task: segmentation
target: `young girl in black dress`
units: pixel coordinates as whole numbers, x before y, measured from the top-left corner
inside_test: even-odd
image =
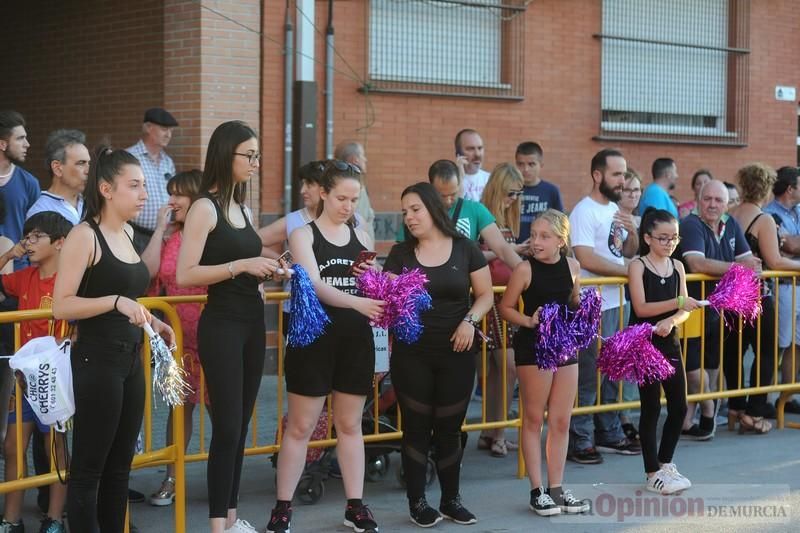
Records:
[[[459,492],[460,470],[462,454],[461,427],[468,406],[475,377],[476,328],[493,303],[491,278],[486,261],[476,244],[465,238],[455,229],[437,192],[430,183],[419,183],[405,189],[402,194],[402,212],[410,238],[392,248],[383,268],[388,272],[401,275],[403,268],[422,270],[428,277],[427,289],[432,298],[432,308],[422,314],[423,333],[415,344],[394,343],[391,361],[391,375],[402,413],[402,458],[412,523],[428,528],[445,518],[460,524],[473,524],[477,518],[462,505]],[[438,511],[428,505],[425,496],[427,461],[432,444],[435,448],[436,469],[441,487],[441,499]],[[470,301],[470,287],[475,300]]]
[[[568,432],[571,412],[578,386],[578,372],[577,357],[573,356],[561,364],[556,372],[540,368],[535,346],[541,306],[550,303],[566,304],[573,308],[579,303],[580,281],[580,265],[578,261],[566,255],[569,249],[569,219],[561,212],[550,209],[541,214],[531,225],[530,256],[515,268],[498,308],[502,318],[521,327],[514,338],[514,350],[524,414],[522,425],[522,449],[531,483],[530,508],[540,516],[549,516],[562,513],[580,513],[588,510],[588,503],[576,499],[570,491],[562,488],[563,477],[569,438]],[[546,409],[548,414],[548,429],[546,445],[548,488],[544,488],[541,472],[541,437]],[[524,314],[517,309],[520,295],[524,304]]]
[[[149,275],[133,244],[133,231],[127,221],[134,219],[143,207],[147,196],[144,177],[138,160],[127,152],[102,146],[94,156],[86,188],[86,219],[69,233],[61,252],[54,290],[53,313],[56,319],[77,320],[77,340],[71,352],[75,407],[73,440],[67,501],[69,529],[76,532],[122,532],[125,525],[129,473],[143,416],[145,387],[141,351],[143,336],[142,326],[148,322],[171,346],[175,343],[172,329],[149,313],[135,298],[144,296],[149,282]]]
[[[691,487],[691,482],[680,474],[672,461],[687,408],[685,375],[676,327],[689,317],[689,312],[699,307],[697,301],[687,295],[684,265],[671,257],[680,240],[677,220],[666,210],[649,210],[644,214],[640,229],[640,257],[629,264],[628,273],[632,309],[630,324],[650,323],[654,326],[652,342],[675,369],[675,373],[664,381],[639,385],[641,411],[639,429],[646,476],[646,490],[662,494],[670,494]],[[660,393],[663,387],[667,403],[667,417],[664,423],[660,445],[656,444],[657,424],[661,410]]]

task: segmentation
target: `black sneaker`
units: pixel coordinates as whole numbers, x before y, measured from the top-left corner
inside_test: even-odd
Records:
[[[629,440],[628,438],[623,438],[622,440],[616,443],[604,444],[598,444],[597,446],[598,450],[613,453],[625,455],[637,455],[641,453],[641,446],[638,442]]]
[[[439,509],[440,513],[446,518],[458,524],[467,525],[476,523],[477,519],[474,514],[465,508],[462,504],[460,496],[457,496],[450,501],[441,503]]]
[[[714,430],[705,430],[701,428],[698,424],[694,424],[687,430],[681,430],[681,439],[700,441],[708,441],[712,439],[714,435]]]
[[[551,516],[561,514],[561,509],[547,492],[542,488],[538,488],[530,491],[530,502],[529,506],[538,516]]]
[[[553,489],[548,489],[548,493],[556,504],[560,509],[562,513],[569,514],[578,514],[586,512],[590,510],[590,502],[587,500],[578,500],[569,489],[563,489],[560,487]]]
[[[582,450],[576,450],[569,453],[568,452],[567,459],[580,464],[599,464],[603,462],[603,456],[593,447]]]
[[[280,508],[277,507],[272,510],[271,517],[266,529],[267,532],[271,532],[290,533],[290,527],[292,511],[292,507]]]
[[[145,495],[141,492],[129,488],[128,493],[128,501],[131,503],[141,503],[145,501]]]
[[[428,504],[424,497],[413,501],[409,501],[410,517],[411,521],[419,527],[428,528],[433,526],[443,520],[442,515]]]
[[[353,507],[348,505],[345,512],[344,525],[350,527],[357,533],[362,533],[366,532],[373,533],[378,533],[378,526],[371,511],[366,504],[358,507]]]
[[[3,518],[0,522],[0,533],[24,533],[25,529],[22,520],[15,524],[8,522]]]
[[[640,438],[638,431],[635,426],[631,423],[622,424],[622,429],[625,435],[630,441],[639,442]]]

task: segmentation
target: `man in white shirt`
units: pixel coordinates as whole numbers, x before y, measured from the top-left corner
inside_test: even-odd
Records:
[[[179,125],[176,119],[168,112],[161,108],[151,108],[145,112],[142,130],[142,136],[138,143],[126,149],[130,153],[139,159],[147,186],[148,197],[144,207],[138,216],[131,224],[134,230],[134,243],[140,253],[144,250],[157,225],[158,210],[167,203],[169,198],[166,187],[168,181],[176,172],[174,162],[165,151],[171,140],[173,129]]]
[[[90,163],[90,155],[85,143],[85,136],[83,132],[77,130],[61,129],[50,133],[45,146],[46,160],[51,178],[51,184],[48,190],[42,192],[40,197],[28,211],[26,215],[26,220],[36,213],[47,211],[54,211],[63,215],[73,226],[78,224],[83,217],[84,207],[83,193],[88,179]]]
[[[571,237],[574,253],[582,268],[581,276],[585,278],[603,276],[627,276],[624,257],[633,257],[638,251],[638,238],[633,217],[620,211],[616,203],[621,197],[627,165],[622,153],[613,149],[604,149],[594,156],[591,163],[592,191],[576,205],[570,216]],[[617,412],[607,412],[594,415],[574,415],[570,423],[570,443],[569,460],[583,464],[595,464],[603,462],[598,450],[629,455],[641,453],[640,444],[625,437]],[[597,344],[593,342],[589,348],[579,354],[579,406],[595,405],[597,392],[596,371]],[[625,302],[621,301],[618,285],[609,285],[602,288],[602,308],[601,335],[608,336],[619,329],[622,310]],[[618,385],[602,376],[601,404],[615,403],[618,395]]]
[[[456,134],[455,141],[456,163],[463,172],[462,185],[462,197],[469,200],[480,202],[483,190],[491,174],[481,168],[484,156],[484,148],[483,141],[478,132],[472,129],[463,129]]]

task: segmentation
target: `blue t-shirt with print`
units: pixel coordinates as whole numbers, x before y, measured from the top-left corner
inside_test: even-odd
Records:
[[[535,186],[524,186],[521,199],[520,212],[520,228],[519,235],[517,239],[518,244],[524,241],[530,236],[530,230],[533,220],[541,213],[551,208],[563,212],[563,205],[559,189],[552,183],[543,180]]]

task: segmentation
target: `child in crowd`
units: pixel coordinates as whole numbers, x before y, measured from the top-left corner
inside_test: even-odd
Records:
[[[19,299],[19,311],[52,307],[52,297],[60,251],[66,236],[72,226],[68,220],[56,212],[46,211],[35,214],[24,223],[22,241],[0,256],[0,268],[13,261],[27,255],[33,266],[0,277],[0,293],[2,297],[11,296]],[[51,484],[48,512],[42,521],[40,533],[61,533],[66,531],[61,520],[66,498],[67,485],[58,482]],[[16,480],[20,474],[17,470],[17,459],[16,402],[13,395],[9,404],[8,427],[4,443],[5,481]],[[25,531],[21,516],[24,491],[13,491],[6,494],[3,518],[0,522],[0,533],[20,533]],[[29,443],[34,430],[49,434],[51,428],[40,423],[25,397],[21,399],[22,413],[22,445],[18,447],[26,458]],[[20,327],[20,346],[32,339],[49,335],[51,326],[46,319],[21,322]],[[63,439],[56,439],[57,465],[62,468],[66,465]],[[63,322],[59,321],[52,324],[52,331],[58,336],[63,336],[65,330]],[[45,446],[49,457],[52,446]]]
[[[675,373],[663,381],[639,385],[641,411],[639,430],[646,476],[646,490],[662,494],[671,494],[691,487],[691,482],[679,472],[672,461],[687,408],[685,375],[676,327],[689,317],[689,312],[699,307],[697,301],[687,295],[684,264],[670,257],[680,241],[678,223],[675,217],[666,210],[652,210],[645,213],[640,228],[640,257],[630,263],[628,273],[632,310],[630,324],[648,323],[654,326],[652,342],[675,369]],[[657,425],[661,409],[660,394],[662,386],[667,402],[667,415],[664,425],[660,445],[657,447]]]
[[[578,387],[578,369],[576,355],[561,363],[555,372],[540,368],[535,348],[540,309],[544,304],[555,303],[578,307],[580,287],[580,263],[567,255],[569,248],[569,220],[563,213],[549,208],[537,217],[531,227],[530,256],[515,268],[498,308],[502,318],[521,327],[513,342],[524,414],[522,423],[521,444],[531,483],[530,508],[541,517],[566,513],[581,513],[589,510],[588,502],[576,499],[570,491],[562,488],[563,476],[568,447],[570,415]],[[548,481],[548,489],[544,488],[541,472],[541,433],[543,428],[545,409],[548,413],[548,430],[546,446]],[[518,310],[518,302],[521,295],[524,305],[524,314]]]

